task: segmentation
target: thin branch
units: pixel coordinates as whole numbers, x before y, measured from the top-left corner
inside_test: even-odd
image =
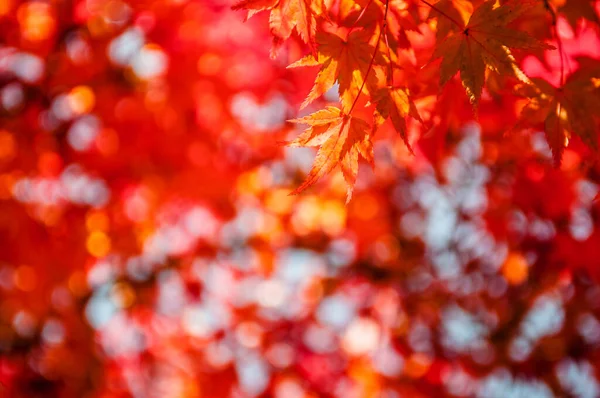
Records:
[[[351,107],[348,113],[349,115],[354,108],[363,90],[368,78],[369,73],[370,73],[372,68],[378,51],[379,51],[379,47],[383,34],[387,27],[387,16],[389,5],[389,0],[385,0],[385,10],[383,20],[383,24],[380,30],[379,35],[377,41],[375,45],[375,49],[367,70],[365,74],[363,82]]]
[[[352,25],[351,24],[350,31],[351,31],[355,28],[357,24],[363,16],[371,4],[373,0],[369,0],[366,6],[364,7],[359,15]]]
[[[385,26],[385,30],[384,34],[385,42],[387,49],[389,61],[390,62],[389,66],[390,68],[388,77],[386,82],[388,85],[393,87],[394,79],[394,63],[392,62],[390,45],[389,44],[387,33],[387,23]]]

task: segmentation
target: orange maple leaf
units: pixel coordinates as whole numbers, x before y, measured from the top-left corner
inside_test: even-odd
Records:
[[[441,0],[432,6],[428,19],[436,18],[436,37],[437,41],[441,41],[451,32],[457,31],[464,27],[469,17],[473,12],[474,7],[471,1],[465,0]]]
[[[548,142],[551,149],[556,167],[560,165],[564,148],[568,142],[570,132],[578,135],[584,143],[594,150],[598,150],[597,125],[597,113],[600,108],[600,92],[597,80],[576,73],[571,76],[562,87],[556,88],[542,78],[533,78],[534,85],[523,85],[517,89],[517,93],[530,98],[529,103],[522,109],[519,122],[517,127],[543,127]],[[600,77],[600,69],[597,69],[598,75]]]
[[[247,19],[259,12],[269,10],[271,11],[269,22],[271,32],[274,36],[273,48],[270,56],[275,57],[278,48],[282,42],[290,37],[294,27],[304,42],[308,44],[314,53],[316,46],[315,37],[317,25],[317,17],[324,14],[324,5],[323,0],[242,0],[232,7],[233,10],[246,9],[248,13]]]
[[[389,11],[386,20],[385,34],[386,36],[385,45],[391,51],[387,54],[397,53],[400,49],[411,49],[411,43],[407,34],[407,31],[422,33],[419,26],[422,21],[416,2],[412,1],[398,0],[389,0]],[[385,12],[385,4],[382,5],[382,19]]]
[[[410,48],[411,44],[405,31],[420,32],[419,25],[422,21],[419,8],[420,4],[420,0],[385,0],[381,1],[365,0],[340,1],[339,17],[341,26],[350,27],[359,26],[369,29],[378,29],[375,27],[380,27],[387,9],[386,27],[387,41],[392,51]]]
[[[290,120],[289,122],[307,124],[311,126],[288,145],[292,147],[319,147],[313,166],[305,181],[290,194],[297,194],[314,184],[318,179],[332,171],[335,166],[340,164],[343,175],[348,186],[347,201],[351,199],[358,171],[358,165],[359,155],[371,164],[373,163],[373,148],[370,133],[370,127],[368,123],[359,118],[344,114],[339,108],[330,106],[299,119]]]
[[[332,88],[336,81],[339,83],[339,92],[342,109],[349,113],[366,76],[366,84],[362,93],[369,93],[376,90],[378,80],[377,71],[374,69],[369,72],[369,66],[375,52],[375,47],[368,42],[373,34],[366,30],[358,30],[350,33],[346,39],[332,33],[317,33],[318,52],[317,57],[309,55],[288,66],[290,68],[305,66],[321,66],[313,87],[301,107],[303,108]],[[384,65],[385,61],[381,54],[377,52],[373,61],[373,65]]]
[[[395,129],[400,135],[410,151],[413,152],[408,140],[405,117],[410,116],[422,123],[423,122],[414,103],[410,97],[407,89],[388,86],[380,89],[373,95],[373,100],[376,104],[376,110],[374,116],[375,128],[377,128],[389,117]]]
[[[509,48],[525,49],[529,50],[538,49],[554,49],[554,47],[537,40],[525,32],[513,29],[506,26],[538,3],[534,0],[511,0],[494,9],[495,0],[483,2],[472,14],[467,25],[463,27],[461,21],[454,21],[460,28],[459,32],[452,33],[436,46],[432,60],[443,57],[440,72],[440,87],[445,84],[460,70],[460,78],[472,105],[477,110],[484,84],[486,66],[499,74],[513,76],[523,82],[529,82],[528,78],[520,69],[511,53]]]

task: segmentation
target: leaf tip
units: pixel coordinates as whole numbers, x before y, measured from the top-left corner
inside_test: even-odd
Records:
[[[345,203],[346,207],[349,204],[352,199],[353,195],[353,187],[349,187],[347,191]]]

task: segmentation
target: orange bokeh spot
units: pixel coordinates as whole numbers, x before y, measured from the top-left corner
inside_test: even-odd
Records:
[[[88,237],[86,243],[86,247],[89,253],[95,257],[102,257],[106,256],[109,252],[111,248],[111,244],[110,240],[108,236],[102,232],[98,231],[93,231]]]
[[[379,212],[380,206],[377,200],[373,195],[366,194],[364,195],[357,195],[356,199],[353,203],[352,208],[355,216],[363,220],[369,220],[376,216]]]
[[[197,65],[198,73],[208,76],[216,75],[220,71],[222,67],[222,59],[216,54],[211,53],[207,53],[200,56]]]
[[[6,173],[0,175],[0,199],[4,200],[9,199],[12,195],[12,188],[14,184],[18,179],[15,174]]]
[[[89,87],[85,86],[77,86],[70,91],[68,98],[69,104],[72,110],[77,114],[81,114],[89,112],[94,107],[95,103],[95,96],[93,92]]]
[[[245,194],[258,194],[262,189],[264,187],[263,182],[257,172],[246,172],[239,177],[237,183],[237,190]]]
[[[87,291],[87,285],[86,278],[84,273],[80,271],[75,271],[69,278],[68,283],[68,287],[72,294],[76,296],[83,296]]]
[[[11,11],[13,4],[13,0],[2,0],[0,3],[0,16],[2,16],[6,15]]]
[[[50,5],[42,2],[29,2],[20,6],[17,12],[17,18],[20,24],[22,37],[30,41],[41,41],[47,39],[54,32],[56,23]]]
[[[335,200],[329,200],[322,203],[319,216],[321,227],[325,233],[331,236],[339,235],[344,229],[346,225],[346,218],[347,216],[345,204]]]
[[[408,358],[405,365],[404,371],[406,375],[412,378],[419,378],[425,375],[432,363],[432,359],[424,354],[419,353],[415,353]]]
[[[577,169],[581,163],[581,159],[579,155],[574,150],[565,149],[562,156],[561,167],[560,165],[561,170],[566,171],[573,171]]]
[[[294,209],[291,220],[292,227],[297,234],[302,235],[306,235],[318,228],[319,222],[319,202],[317,198],[312,196],[306,196],[301,199]]]
[[[23,291],[28,292],[34,290],[37,285],[37,277],[34,269],[30,266],[23,265],[16,269],[14,273],[14,283],[16,287]]]
[[[324,295],[325,289],[321,280],[316,278],[307,285],[302,293],[303,297],[307,303],[316,303],[320,301]]]
[[[97,231],[106,232],[109,227],[109,219],[107,215],[103,212],[99,211],[89,211],[86,217],[86,226],[89,231]]]
[[[519,284],[523,282],[527,279],[528,275],[528,265],[526,260],[521,253],[510,253],[507,258],[502,268],[502,272],[506,280],[511,284],[515,285]]]
[[[381,384],[380,377],[377,372],[369,362],[364,360],[362,361],[358,361],[351,365],[348,372],[350,377],[356,384],[360,386],[361,396],[373,398],[381,395]]]
[[[8,161],[12,159],[15,155],[17,150],[17,145],[15,140],[11,133],[5,130],[0,130],[0,161]]]
[[[95,15],[87,20],[87,26],[89,31],[91,35],[95,37],[99,37],[106,34],[110,32],[110,28],[103,17],[99,15]]]
[[[289,195],[290,191],[289,189],[275,189],[268,192],[265,201],[265,206],[272,212],[279,215],[286,214],[290,212],[295,199]]]
[[[340,234],[345,228],[347,216],[346,209],[343,203],[336,200],[322,200],[316,197],[307,196],[298,202],[292,212],[292,220],[291,218],[292,227],[297,234],[302,235],[306,235],[317,230],[321,230],[330,236],[335,236]]]

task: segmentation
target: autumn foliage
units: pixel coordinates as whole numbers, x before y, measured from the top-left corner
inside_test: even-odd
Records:
[[[441,90],[457,73],[477,119],[485,85],[490,96],[520,95],[530,101],[506,125],[512,122],[519,129],[543,126],[556,163],[560,165],[563,150],[572,133],[595,151],[597,146],[595,109],[599,107],[599,65],[596,59],[584,60],[583,66],[564,53],[558,30],[558,17],[565,6],[569,11],[565,15],[576,30],[580,18],[593,25],[599,21],[592,2],[582,1],[576,5],[535,0],[519,1],[440,1],[434,4],[422,0],[408,1],[393,1],[343,2],[325,5],[322,1],[281,1],[243,0],[232,9],[247,9],[250,16],[259,11],[271,10],[269,25],[274,38],[272,56],[276,56],[282,41],[289,39],[293,27],[313,52],[288,67],[320,66],[314,85],[300,108],[306,107],[337,84],[341,106],[341,121],[317,135],[326,134],[327,139],[298,139],[292,145],[319,146],[319,152],[308,178],[295,192],[308,187],[339,163],[349,187],[349,198],[355,183],[358,167],[351,147],[369,161],[373,158],[367,149],[377,130],[388,117],[410,150],[405,117],[409,116],[421,122],[420,136],[431,130],[431,123],[423,123],[415,103],[428,101],[439,108],[440,94],[433,89],[438,81]],[[557,43],[560,62],[548,68],[561,75],[550,82],[541,77],[534,81],[519,67],[524,56],[532,56],[544,61],[545,51],[557,49],[551,42]],[[351,129],[353,134],[346,133],[345,125],[364,123],[361,119],[350,118],[361,95],[375,107],[373,127],[368,134],[365,128]],[[318,112],[303,120],[313,126],[328,116]],[[542,15],[546,18],[545,30],[535,26],[527,19]],[[436,73],[440,80],[422,71],[440,59]],[[422,106],[422,112],[429,114],[433,111]],[[407,69],[414,71],[414,75],[402,74]],[[316,135],[315,129],[311,128],[306,134]],[[406,77],[414,77],[419,82],[408,81]],[[408,38],[409,31],[415,43]]]
[[[211,397],[378,397],[600,397],[600,167],[597,161],[600,120],[600,2],[588,0],[73,0],[0,0],[0,397]]]

